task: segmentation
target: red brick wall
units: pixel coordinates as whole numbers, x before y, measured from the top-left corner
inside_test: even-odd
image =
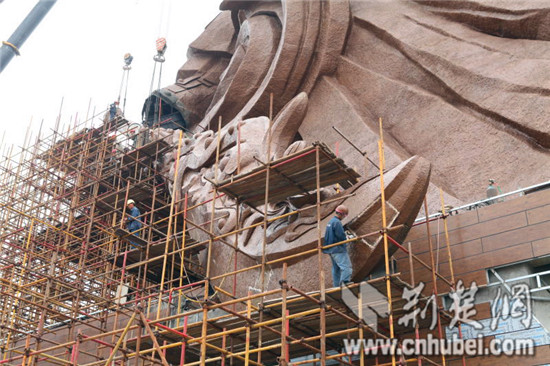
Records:
[[[456,279],[462,279],[467,284],[474,280],[480,285],[487,284],[486,269],[550,254],[550,190],[544,190],[475,210],[448,217],[447,222],[454,274]],[[430,228],[434,258],[437,258],[437,250],[439,241],[439,256],[438,267],[441,274],[450,279],[450,268],[442,219],[430,223]],[[429,264],[430,256],[426,225],[419,225],[412,229],[404,243],[410,242],[413,253]],[[410,268],[407,255],[400,251],[396,255],[398,269],[406,280],[410,280]],[[415,281],[431,282],[431,272],[415,262],[414,269]]]
[[[479,287],[487,284],[487,269],[530,259],[550,254],[550,190],[544,190],[489,206],[448,217],[447,223],[455,280],[462,279],[467,288],[474,280]],[[476,357],[467,361],[467,365],[537,365],[550,362],[550,354],[547,346],[537,348],[535,357]],[[430,232],[434,256],[439,272],[450,281],[451,277],[444,227],[441,219],[430,223]],[[404,243],[405,247],[410,243],[413,253],[429,265],[431,262],[426,224],[413,227]],[[414,261],[414,278],[416,282],[422,281],[426,283],[427,294],[432,292],[432,272]],[[395,256],[397,260],[397,270],[402,273],[402,278],[410,283],[411,275],[408,255],[399,250]],[[475,306],[478,312],[476,318],[481,319],[490,317],[490,309],[488,303]],[[449,292],[449,286],[442,281],[437,281],[438,294]],[[461,360],[449,360],[451,365],[461,365]],[[439,260],[437,261],[437,250],[439,246]]]

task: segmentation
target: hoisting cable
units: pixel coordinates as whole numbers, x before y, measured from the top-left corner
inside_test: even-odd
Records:
[[[155,62],[150,86],[149,94],[151,99],[147,104],[147,107],[145,113],[145,117],[148,118],[153,99],[151,98],[155,81],[157,66],[157,64],[160,64],[159,69],[159,73],[157,90],[160,90],[162,73],[162,66],[165,61],[164,54],[167,48],[166,39],[161,37],[156,40],[156,48],[157,54],[152,58]],[[159,94],[159,102],[158,106],[155,102],[154,109],[154,115],[158,116],[158,122],[160,125],[161,111],[161,99]]]
[[[125,114],[125,109],[127,97],[128,88],[129,80],[129,71],[131,70],[131,66],[130,66],[133,60],[133,56],[129,53],[124,54],[124,60],[125,64],[123,67],[123,73],[121,82],[119,90],[119,93],[117,101],[120,103],[122,91],[123,88],[125,88],[124,100],[123,104],[122,113]]]
[[[157,39],[156,44],[157,55],[154,56],[154,60],[159,63],[159,74],[157,90],[161,91],[160,90],[161,84],[162,70],[163,64],[165,60],[164,54],[167,48],[166,39],[161,37],[162,38]],[[159,98],[158,106],[156,106],[156,110],[158,118],[158,125],[160,126],[161,122],[162,100],[159,93]]]

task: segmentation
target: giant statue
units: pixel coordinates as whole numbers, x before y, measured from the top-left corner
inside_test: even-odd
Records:
[[[175,83],[151,94],[144,107],[146,123],[177,147],[179,132],[169,128],[183,128],[187,131],[179,155],[167,154],[163,169],[177,195],[187,193],[193,203],[202,202],[211,191],[214,177],[219,181],[258,166],[259,162],[283,157],[317,141],[338,150],[339,157],[362,176],[360,182],[340,193],[330,186],[322,190],[323,199],[355,194],[353,199],[343,199],[323,208],[322,219],[327,222],[335,206],[343,202],[350,207],[349,225],[359,234],[380,228],[379,183],[374,181],[378,171],[362,154],[378,162],[378,118],[383,118],[388,197],[395,211],[389,214],[394,225],[405,224],[395,236],[403,239],[427,192],[432,209],[439,206],[439,190],[443,190],[446,202],[454,205],[484,198],[486,179],[497,179],[505,192],[549,180],[550,123],[546,122],[550,91],[550,1],[525,1],[323,0],[248,1],[224,0],[220,5],[221,12],[189,47],[188,60],[178,72]],[[314,247],[317,243],[315,214],[307,210],[291,218],[273,222],[268,229],[266,253],[269,259]],[[379,236],[351,247],[355,281],[379,270]],[[217,201],[216,212],[221,215],[214,228],[220,234],[261,221],[260,213],[245,207],[237,219],[233,201]],[[242,252],[238,259],[244,264],[261,258],[262,227],[243,232],[235,239]],[[315,258],[305,258],[300,265],[289,263],[305,289],[317,287]],[[303,197],[290,197],[284,202],[271,203],[267,210],[272,217],[314,203]],[[233,254],[226,246],[215,246],[213,257],[217,273],[227,272],[226,261]],[[191,214],[198,223],[210,220],[210,206]],[[238,282],[258,288],[257,278],[248,274]],[[214,164],[219,133],[221,152],[216,172]],[[269,280],[268,286],[276,286],[278,266]],[[272,138],[267,139],[270,113],[273,117]],[[346,135],[360,151],[345,141],[332,127]],[[174,173],[175,159],[179,159],[178,171]],[[206,235],[197,230],[197,241]],[[218,118],[224,124],[218,131]],[[268,143],[272,156],[266,156]],[[273,95],[272,112],[269,95]]]

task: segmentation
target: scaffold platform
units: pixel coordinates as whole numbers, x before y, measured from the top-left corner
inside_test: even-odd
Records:
[[[266,180],[268,171],[272,172],[269,177],[269,202],[277,202],[292,196],[302,194],[309,194],[317,188],[317,169],[319,173],[319,186],[323,187],[338,184],[343,188],[348,188],[357,183],[360,176],[354,169],[347,167],[343,160],[338,158],[325,144],[316,142],[305,149],[263,165],[250,171],[227,179],[217,184],[218,191],[225,193],[243,203],[255,207],[265,204]]]

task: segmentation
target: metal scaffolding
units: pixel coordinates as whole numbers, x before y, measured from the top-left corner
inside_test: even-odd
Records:
[[[434,257],[428,265],[389,235],[384,208],[384,163],[382,125],[380,120],[379,171],[382,201],[383,226],[379,231],[346,240],[352,242],[371,236],[383,236],[385,275],[366,281],[388,297],[388,319],[379,318],[377,330],[360,319],[342,301],[340,288],[326,289],[322,249],[321,207],[336,200],[321,200],[320,188],[337,183],[344,187],[354,184],[358,176],[322,144],[315,144],[302,151],[275,161],[266,161],[257,169],[222,182],[215,176],[211,199],[191,206],[185,193],[171,192],[159,169],[159,160],[173,148],[159,137],[146,141],[130,131],[128,122],[120,117],[96,127],[81,125],[27,142],[20,152],[7,151],[2,163],[0,206],[1,237],[0,260],[0,363],[30,365],[41,363],[64,365],[169,365],[242,364],[247,365],[356,364],[446,364],[446,360],[421,356],[401,361],[395,356],[350,355],[342,350],[342,340],[353,338],[398,339],[419,336],[420,323],[415,332],[395,325],[395,317],[404,312],[401,294],[415,285],[413,260],[433,273],[433,292],[439,300],[437,282],[444,282],[452,289],[455,283],[448,237],[447,242],[451,278],[447,279],[435,271]],[[306,209],[316,211],[317,247],[275,259],[266,257],[266,232],[268,224],[285,216],[295,215]],[[241,204],[246,204],[264,214],[262,222],[223,234],[215,233],[216,204],[226,194],[236,199],[237,219]],[[305,293],[287,275],[287,263],[314,255],[318,257],[318,290]],[[238,234],[253,227],[264,227],[263,256],[254,265],[240,266],[238,259],[247,256],[237,245]],[[315,198],[315,204],[274,218],[267,215],[267,202],[303,192]],[[391,267],[391,246],[407,252],[410,257],[411,284],[404,283]],[[212,250],[213,245],[226,245],[232,252],[229,270],[220,275],[212,276]],[[128,197],[140,202],[143,214],[138,218],[144,225],[137,232],[129,233],[123,229]],[[260,292],[237,296],[237,275],[260,270]],[[283,268],[278,288],[267,289],[265,281],[267,267],[277,265]],[[189,213],[203,205],[212,205],[209,222],[193,222]],[[438,302],[438,337],[444,338],[443,327],[449,316]],[[208,239],[201,241],[191,240],[190,230],[202,231]],[[348,288],[358,295],[357,309],[363,309],[358,283]],[[232,291],[225,291],[218,281],[232,280]],[[199,263],[198,252],[206,249],[206,263]],[[220,136],[219,132],[215,168],[216,173],[220,154]],[[184,138],[180,132],[177,157]],[[178,170],[179,159],[175,159],[174,176]],[[226,239],[236,237],[234,245]]]

